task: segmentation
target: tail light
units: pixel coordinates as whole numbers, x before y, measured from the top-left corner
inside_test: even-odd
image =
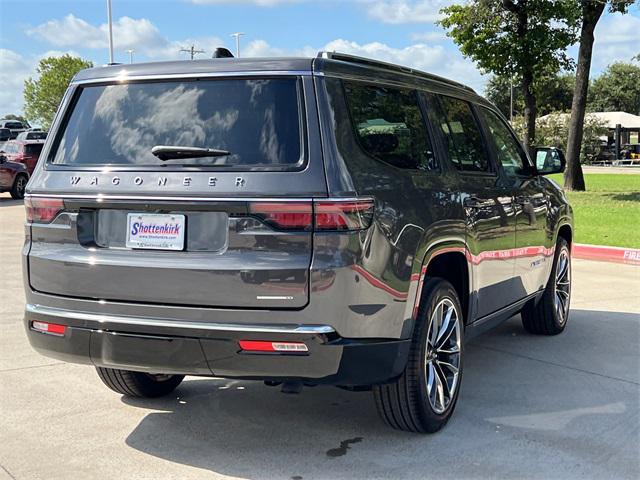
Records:
[[[250,204],[250,211],[252,215],[256,216],[269,225],[279,230],[310,231],[354,231],[366,229],[371,225],[374,211],[374,202],[371,198],[363,200],[303,202],[286,202],[278,203],[274,202],[254,203]]]
[[[371,224],[374,210],[374,204],[373,200],[360,200],[358,201],[336,202],[319,202],[315,204],[315,229],[323,231],[330,230],[346,231],[367,229]]]
[[[62,199],[50,198],[39,198],[27,197],[25,200],[25,204],[27,221],[31,223],[50,223],[64,208],[64,204]]]
[[[313,212],[311,203],[283,202],[281,203],[269,202],[263,203],[254,203],[250,205],[250,212],[254,215],[258,217],[264,222],[273,227],[280,230],[302,230],[307,231],[312,229]]]

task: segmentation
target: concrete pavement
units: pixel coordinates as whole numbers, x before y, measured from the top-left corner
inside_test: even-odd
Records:
[[[640,347],[640,267],[574,260],[574,290],[570,323],[564,334],[546,339],[525,333],[517,316],[494,331],[474,340],[468,347],[460,401],[452,421],[441,433],[429,437],[391,431],[378,420],[370,392],[352,393],[328,387],[306,388],[301,395],[284,395],[260,383],[189,377],[171,397],[150,401],[124,399],[104,387],[92,368],[62,363],[43,357],[30,349],[22,328],[23,296],[19,261],[24,217],[22,205],[0,196],[0,261],[3,269],[0,315],[0,479],[110,479],[278,478],[283,479],[387,478],[637,478],[640,473]]]

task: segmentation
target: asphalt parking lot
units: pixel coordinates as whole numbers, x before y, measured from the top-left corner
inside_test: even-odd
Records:
[[[640,267],[575,260],[572,311],[567,331],[558,337],[546,338],[529,335],[522,328],[517,316],[496,330],[474,340],[468,348],[460,401],[453,419],[441,433],[429,437],[392,431],[379,421],[370,392],[354,393],[328,387],[307,388],[299,395],[285,395],[263,383],[194,378],[187,379],[171,397],[150,401],[135,401],[122,398],[104,387],[91,367],[64,364],[41,356],[29,347],[22,326],[23,295],[19,254],[22,244],[24,213],[22,204],[0,194],[0,264],[3,269],[0,320],[0,479],[138,479],[264,478],[269,479],[406,478],[524,478],[546,479],[589,478],[639,478],[640,468]]]

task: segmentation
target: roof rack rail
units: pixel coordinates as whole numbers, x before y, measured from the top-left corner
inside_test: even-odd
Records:
[[[423,71],[386,62],[358,56],[337,52],[320,51],[317,55],[318,58],[341,61],[361,65],[412,75],[458,87],[475,93],[475,90],[468,86],[458,82],[433,74],[428,73]]]

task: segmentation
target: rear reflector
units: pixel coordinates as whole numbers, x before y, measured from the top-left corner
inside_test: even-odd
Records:
[[[39,198],[27,197],[24,202],[25,202],[26,213],[27,221],[33,223],[50,223],[64,208],[64,204],[62,199],[52,198]]]
[[[293,353],[308,352],[308,348],[303,342],[278,342],[264,341],[242,340],[239,343],[240,347],[243,351],[264,352],[289,352]]]
[[[354,231],[366,229],[371,225],[374,211],[374,201],[371,199],[343,201],[339,200],[310,202],[259,202],[250,204],[250,213],[259,218],[265,223],[278,230],[309,231],[313,229],[317,231]]]
[[[65,334],[66,326],[58,324],[49,323],[45,322],[33,321],[31,327],[35,330],[40,332],[45,333],[63,336]]]

